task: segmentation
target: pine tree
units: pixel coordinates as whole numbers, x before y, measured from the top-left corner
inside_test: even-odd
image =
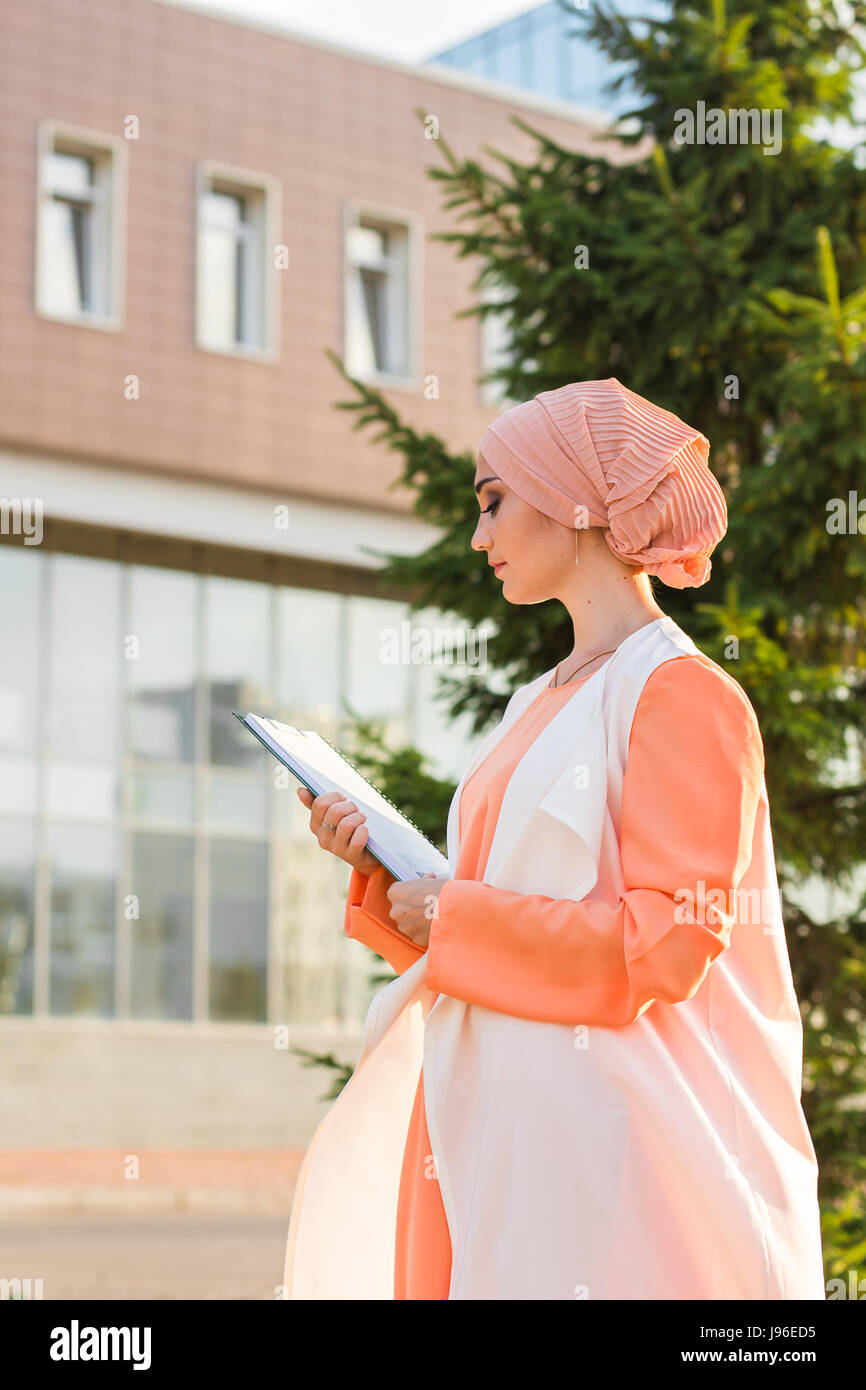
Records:
[[[612,58],[626,62],[639,99],[616,141],[630,148],[649,135],[653,150],[623,164],[563,147],[516,116],[512,118],[537,144],[527,164],[485,146],[501,170],[455,156],[443,130],[437,143],[442,162],[429,168],[459,226],[437,236],[481,264],[474,287],[503,286],[514,360],[495,375],[510,399],[518,401],[575,380],[613,377],[701,429],[711,441],[711,464],[729,500],[729,532],[714,554],[711,581],[696,591],[654,587],[661,605],[748,692],[761,726],[785,923],[805,1029],[804,1106],[818,1155],[827,1277],[866,1259],[866,1109],[856,1101],[866,1093],[866,895],[846,914],[825,924],[811,919],[797,892],[805,874],[850,891],[866,838],[864,777],[866,509],[866,431],[866,183],[858,157],[807,134],[817,116],[851,118],[851,75],[863,65],[864,49],[828,0],[781,0],[759,6],[739,0],[674,0],[666,22],[629,22],[602,4],[574,21]],[[468,712],[478,733],[500,715],[510,692],[559,660],[574,641],[569,616],[559,603],[512,609],[469,544],[477,519],[474,448],[455,456],[437,436],[407,427],[380,392],[349,376],[331,353],[355,396],[338,403],[403,459],[399,481],[413,492],[413,509],[442,536],[419,557],[387,556],[381,579],[409,595],[410,612],[432,607],[470,628],[495,624],[486,655],[497,676],[440,677],[451,714]],[[387,751],[371,727],[358,724],[357,760],[444,850],[445,813],[454,788],[430,775],[414,750]],[[699,110],[753,110],[781,114],[782,146],[773,154],[765,142],[680,143],[685,111]],[[862,27],[866,3],[856,0],[848,7]]]

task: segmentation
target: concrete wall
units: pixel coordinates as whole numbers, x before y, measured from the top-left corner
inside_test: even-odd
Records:
[[[275,1047],[270,1028],[197,1029],[191,1025],[158,1024],[146,1027],[116,1022],[93,1024],[80,1020],[34,1021],[1,1019],[0,1150],[31,1149],[241,1149],[258,1150],[305,1147],[329,1103],[318,1098],[330,1089],[333,1072],[321,1067],[303,1067],[295,1055]],[[334,1051],[340,1060],[354,1065],[361,1045],[358,1037],[342,1039],[300,1028],[290,1032],[289,1044],[324,1052]]]

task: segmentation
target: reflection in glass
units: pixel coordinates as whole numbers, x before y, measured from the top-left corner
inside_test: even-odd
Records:
[[[32,823],[4,821],[0,825],[0,1014],[30,1014],[33,1008],[33,936],[35,837]]]
[[[281,989],[281,1021],[331,1027],[344,1017],[341,995],[341,960],[358,945],[346,939],[341,930],[344,913],[349,874],[348,866],[322,850],[308,831],[303,839],[280,840],[276,868],[277,882],[276,891]],[[370,953],[357,952],[355,959],[365,972],[369,971]]]
[[[211,774],[208,779],[206,797],[206,818],[208,827],[212,829],[247,830],[264,834],[267,829],[267,799],[268,785],[264,779],[252,781],[238,776]],[[263,761],[277,766],[276,762],[263,750]]]
[[[205,580],[206,606],[206,674],[210,699],[209,744],[211,764],[242,766],[266,772],[268,758],[235,717],[233,711],[269,714],[272,708],[271,663],[272,647],[270,617],[271,588],[251,581],[209,576]]]
[[[53,194],[42,204],[40,235],[40,282],[42,297],[49,308],[58,313],[79,313],[93,308],[93,288],[91,282],[94,230],[93,220],[94,176],[94,161],[86,156],[53,150],[44,157],[43,174],[46,186]]]
[[[0,626],[0,748],[24,751],[36,749],[42,736],[36,722],[40,648],[40,624],[39,617],[41,586],[44,574],[44,557],[36,546],[0,545]]]
[[[277,719],[300,727],[313,727],[327,737],[336,731],[341,660],[340,643],[343,598],[339,595],[285,586],[278,591],[278,662],[279,682]]]
[[[52,1015],[109,1017],[114,1014],[115,832],[74,827],[52,827],[49,839],[51,872],[50,1005]]]
[[[346,229],[346,254],[351,268],[347,286],[346,324],[347,330],[347,356],[357,372],[398,371],[399,333],[391,343],[388,328],[395,326],[400,310],[399,298],[403,291],[400,273],[400,258],[393,255],[392,242],[396,240],[396,233],[385,228],[358,224]]]
[[[31,818],[36,812],[37,766],[35,758],[0,757],[0,815],[8,815]]]
[[[398,602],[353,596],[348,599],[346,699],[353,711],[363,718],[384,719],[387,732],[406,734],[411,674],[412,630],[406,606]],[[403,623],[410,623],[405,630]]]
[[[136,896],[139,916],[130,918],[130,1009],[133,1017],[151,1019],[190,1019],[192,1015],[193,867],[193,841],[191,837],[152,833],[135,833],[132,837],[132,864],[130,880],[123,893]]]
[[[352,263],[359,265],[378,265],[383,264],[388,253],[388,235],[385,229],[371,226],[355,225],[348,227],[346,235],[347,249]]]
[[[277,790],[275,761],[234,719],[233,710],[267,712],[341,742],[342,694],[362,717],[382,721],[392,746],[416,732],[429,745],[441,744],[444,725],[430,719],[409,727],[411,689],[435,669],[414,670],[403,649],[405,604],[112,562],[0,545],[0,647],[0,814],[8,817],[0,831],[0,1011],[26,1013],[33,1009],[34,844],[30,820],[39,811],[46,815],[45,921],[47,1005],[56,1016],[111,1017],[115,1012],[116,933],[129,942],[129,1003],[134,1019],[192,1019],[194,921],[206,930],[210,953],[199,962],[210,991],[209,1018],[263,1020],[267,1015],[269,879],[278,874],[272,935],[280,941],[275,968],[286,993],[278,1006],[288,1021],[322,1025],[363,1022],[375,960],[342,934],[347,874],[312,838],[293,775]],[[129,844],[118,844],[120,727],[124,715],[128,734],[124,765]],[[195,859],[193,829],[229,836],[209,843],[208,861]],[[118,891],[137,897],[137,906],[116,909],[122,853],[131,859]],[[51,704],[50,739],[34,723],[43,697]],[[390,630],[399,660],[383,661],[383,641]],[[35,748],[45,747],[44,781],[36,780]],[[52,608],[41,623],[40,590]],[[267,836],[272,831],[278,867],[273,868]]]
[[[517,354],[507,310],[503,308],[484,315],[481,320],[479,333],[481,375],[498,372],[516,362]],[[508,402],[507,389],[501,380],[481,382],[480,391],[482,404],[491,407],[499,405],[503,410]],[[510,287],[497,283],[485,287],[481,295],[482,303],[505,303],[512,297]]]
[[[111,821],[118,815],[118,781],[116,767],[82,761],[50,761],[47,766],[46,787],[46,808],[48,816],[54,819]]]
[[[46,155],[45,166],[46,182],[55,194],[66,195],[89,195],[93,182],[93,158],[64,151],[54,150]]]
[[[49,684],[48,747],[63,756],[113,758],[118,749],[120,672],[123,658],[120,629],[120,565],[110,561],[60,554],[51,556],[51,594]]]
[[[272,824],[274,832],[281,836],[289,835],[302,840],[305,834],[310,835],[310,812],[301,802],[298,796],[298,789],[303,784],[287,769],[274,762],[274,771],[269,791],[271,803]]]
[[[430,771],[434,776],[458,782],[485,733],[473,734],[471,715],[465,711],[455,719],[448,715],[449,700],[444,699],[443,680],[463,683],[486,672],[486,654],[494,629],[487,623],[474,628],[452,628],[454,646],[452,653],[443,641],[443,648],[446,658],[453,654],[454,658],[416,664],[413,672],[416,683],[410,741],[424,756]],[[443,616],[429,609],[415,614],[412,622],[427,625],[433,632],[444,624]]]
[[[264,1021],[266,1017],[268,906],[268,851],[265,842],[221,840],[210,841],[209,1015],[211,1019]]]
[[[201,195],[199,213],[199,337],[210,346],[230,348],[244,340],[244,318],[247,308],[244,302],[245,258],[249,253],[248,240],[250,231],[245,200],[237,195],[220,191],[208,191]]]
[[[194,732],[197,575],[133,565],[130,569],[129,634],[137,638],[137,657],[127,662],[129,701],[129,751],[136,757],[171,762],[191,762],[195,757]]]
[[[194,780],[192,774],[153,770],[131,774],[130,778],[131,796],[131,814],[137,820],[160,825],[174,825],[186,828],[192,828],[195,810],[194,793]]]

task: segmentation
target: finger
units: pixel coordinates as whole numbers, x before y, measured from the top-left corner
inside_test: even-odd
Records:
[[[332,820],[331,815],[332,808],[345,800],[345,795],[341,792],[330,792],[316,797],[311,806],[311,828],[316,834],[321,827],[323,822],[327,820],[329,824],[336,824],[336,818]]]
[[[349,839],[349,847],[353,850],[363,848],[369,833],[369,829],[364,819],[356,827]]]
[[[350,812],[357,811],[357,806],[343,796],[335,793],[332,800],[322,808],[322,819],[330,824],[335,825],[342,816]]]
[[[334,816],[334,820],[329,822],[337,827],[331,835],[331,845],[337,853],[343,855],[348,851],[349,841],[352,835],[364,818],[362,812],[347,813],[338,818],[332,807],[329,816]]]
[[[345,822],[350,821],[354,817],[363,815],[352,802],[342,801],[333,804],[329,807],[324,818],[327,823],[335,828],[335,832],[339,833]],[[357,825],[357,820],[352,822]]]

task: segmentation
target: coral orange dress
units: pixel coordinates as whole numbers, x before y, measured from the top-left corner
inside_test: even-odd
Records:
[[[720,863],[730,870],[751,852],[755,800],[763,775],[763,746],[746,697],[737,683],[723,678],[707,657],[687,655],[660,664],[645,682],[632,723],[622,800],[621,847],[628,903],[566,902],[502,893],[502,915],[473,912],[471,882],[482,880],[504,792],[515,766],[543,729],[589,676],[556,688],[545,686],[468,779],[461,795],[459,851],[454,879],[442,888],[428,943],[427,983],[435,992],[437,969],[479,980],[477,1002],[484,1003],[482,978],[496,976],[496,999],[513,998],[515,1011],[531,1017],[541,992],[553,1005],[564,987],[574,993],[574,974],[568,979],[567,913],[581,912],[602,930],[616,912],[624,912],[624,929],[629,930],[628,915],[655,918],[646,934],[659,961],[670,948],[671,906],[657,890],[661,882],[675,891],[693,865],[707,863],[707,879]],[[448,1300],[451,1271],[451,1243],[426,1125],[422,1070],[407,1137],[398,1200],[394,1298]],[[353,869],[348,893],[344,932],[380,953],[400,975],[424,952],[395,927],[386,893],[394,878],[382,866],[367,877]],[[607,974],[593,984],[592,1021],[615,1026],[629,982]],[[710,756],[719,773],[711,810],[693,777],[696,762],[705,770]]]

